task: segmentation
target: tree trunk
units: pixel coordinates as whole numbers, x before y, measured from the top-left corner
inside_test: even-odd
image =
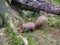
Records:
[[[19,15],[18,12],[15,11],[11,8],[9,6],[6,1],[7,0],[0,0],[0,10],[1,16],[2,16],[4,20],[3,20],[5,24],[9,24],[11,28],[12,28],[15,33],[17,32],[17,30],[15,26],[14,27],[14,23],[13,20],[17,21],[18,20],[21,22],[23,22],[23,19],[22,18],[17,15]]]
[[[19,15],[19,14],[9,7],[6,1],[4,0],[0,0],[0,11],[1,15],[0,16],[3,16],[1,17],[5,20],[3,20],[5,24],[8,24],[13,31],[14,32],[17,34],[17,30],[15,24],[14,26],[14,21],[18,21],[17,20],[21,22],[23,22],[23,19],[17,15]],[[23,40],[25,45],[29,45],[27,39],[21,35],[20,36],[22,40]]]
[[[33,1],[29,1],[25,0],[26,1],[22,0],[12,0],[11,5],[18,7],[21,9],[24,9],[33,11],[40,12],[38,11],[43,11],[49,13],[60,15],[60,6],[56,5],[46,2],[39,0],[40,1],[36,0],[38,1],[31,0]]]

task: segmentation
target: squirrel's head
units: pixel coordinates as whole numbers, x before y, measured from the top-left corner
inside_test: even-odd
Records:
[[[21,30],[23,27],[23,23],[21,22],[19,22],[18,26],[19,26]]]

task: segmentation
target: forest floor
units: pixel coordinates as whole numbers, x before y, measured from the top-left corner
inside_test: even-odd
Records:
[[[30,39],[31,37],[37,44],[38,45],[60,45],[60,29],[51,30],[49,29],[48,31],[44,30],[37,30],[31,33],[26,33],[26,35],[30,35]],[[0,45],[5,45],[7,42],[6,38],[7,39],[4,33],[4,30],[2,29],[0,29]]]
[[[36,45],[60,45],[60,29],[56,28],[54,29],[53,27],[51,30],[49,27],[45,29],[47,29],[48,30],[41,30],[43,29],[37,30],[31,33],[27,33],[26,35],[30,35],[30,39],[31,37],[33,41],[34,40],[35,43],[36,41]],[[31,43],[31,42],[30,41],[30,43]],[[32,45],[33,45],[33,44],[32,43]],[[48,28],[49,28],[49,29],[48,29]]]
[[[32,39],[32,41],[30,41],[28,40],[31,43],[30,45],[60,45],[60,27],[58,26],[60,24],[59,19],[60,17],[58,17],[56,16],[56,17],[52,17],[52,18],[50,17],[50,19],[57,18],[55,20],[52,21],[52,20],[51,21],[49,20],[50,24],[54,24],[55,23],[55,26],[50,26],[49,24],[43,24],[43,26],[39,27],[39,29],[36,29],[34,32],[30,32],[30,33],[24,33],[23,35],[25,35],[26,36],[26,35],[29,35],[27,37],[29,36]],[[32,44],[32,41],[34,41],[34,43],[36,43],[36,44]],[[58,24],[58,25],[57,24]],[[26,35],[25,34],[26,34]]]
[[[26,37],[29,43],[29,45],[60,45],[60,28],[56,27],[52,26],[54,27],[49,26],[48,24],[44,24],[44,25],[40,27],[40,28],[35,30],[34,32],[22,33],[22,35]],[[7,42],[7,38],[4,31],[5,29],[6,28],[1,28],[0,31],[0,45],[5,45],[9,42]],[[15,36],[14,39],[10,39],[16,41],[15,38]],[[7,27],[8,29],[6,30],[9,30],[8,25]],[[8,32],[7,36],[9,34]],[[11,35],[13,36],[15,35]],[[59,18],[58,19],[59,21]],[[54,22],[54,21],[53,20],[53,22]],[[50,21],[50,23],[51,23],[51,22]],[[60,23],[59,22],[59,24],[60,24]],[[10,37],[10,36],[9,35],[9,37]]]
[[[41,31],[36,31],[32,34],[36,37],[35,40],[36,41],[40,44],[38,45],[60,45],[60,29],[51,30],[49,29],[48,31],[44,30],[46,31],[39,30]]]
[[[6,45],[7,41],[6,43],[7,39],[6,36],[4,32],[4,28],[1,28],[0,31],[0,45]]]

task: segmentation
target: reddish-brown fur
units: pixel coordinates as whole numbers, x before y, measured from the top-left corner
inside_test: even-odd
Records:
[[[20,32],[23,32],[27,29],[33,31],[34,31],[36,27],[42,24],[48,20],[49,19],[45,16],[42,16],[38,17],[38,18],[35,23],[31,22],[29,22],[25,24],[20,24],[20,28],[21,28]]]
[[[38,17],[38,18],[35,23],[36,26],[42,25],[42,24],[48,20],[49,19],[45,16],[42,16]]]
[[[26,30],[34,31],[35,29],[35,23],[31,22],[29,22],[25,24],[20,24],[20,26],[21,30],[18,32],[24,32]]]

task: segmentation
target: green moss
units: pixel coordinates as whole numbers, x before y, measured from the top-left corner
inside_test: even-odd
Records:
[[[38,45],[38,41],[37,43],[33,38],[33,37],[32,33],[24,33],[23,36],[25,36],[27,38],[29,45]]]
[[[60,0],[53,0],[55,3],[60,4]]]
[[[21,38],[16,35],[9,26],[9,25],[5,27],[5,32],[7,39],[8,37],[8,43],[7,41],[8,45],[24,45],[24,43]]]

